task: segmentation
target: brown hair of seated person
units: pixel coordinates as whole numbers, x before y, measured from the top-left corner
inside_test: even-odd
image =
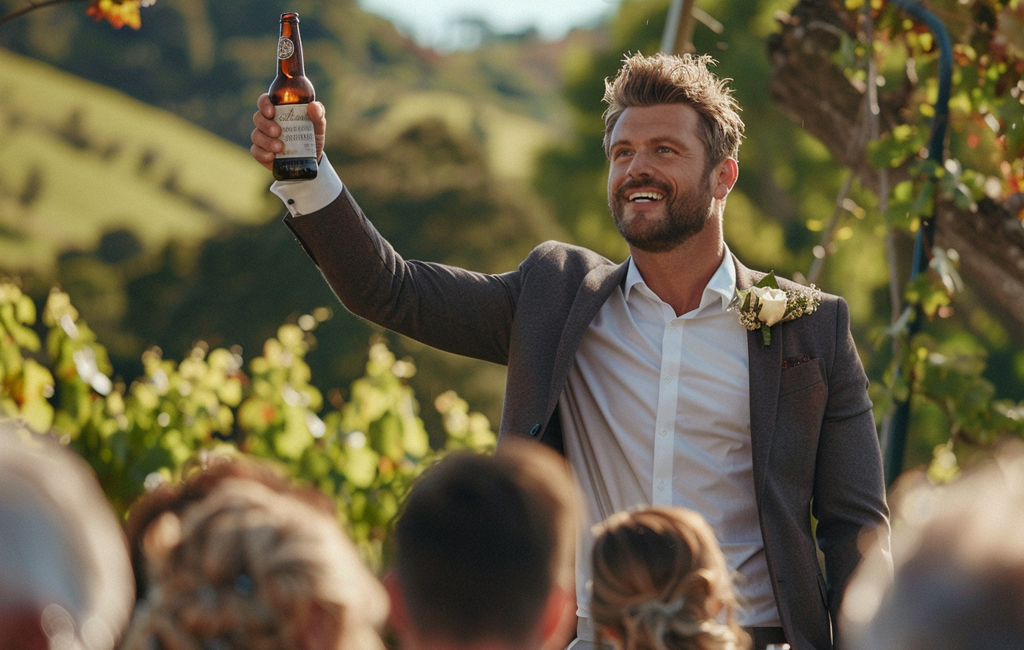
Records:
[[[222,480],[206,499],[188,508],[181,517],[167,511],[148,529],[144,542],[147,560],[153,565],[153,584],[132,625],[124,650],[215,648],[225,650],[297,649],[302,650],[373,650],[383,647],[377,633],[387,614],[387,601],[384,589],[363,565],[353,544],[341,532],[337,520],[288,493],[279,493],[258,482],[233,478]]]
[[[231,478],[252,480],[262,484],[276,492],[292,494],[332,517],[335,510],[334,505],[326,495],[314,489],[297,486],[273,464],[228,451],[203,451],[185,466],[182,480],[178,482],[164,482],[137,500],[130,509],[124,526],[135,578],[136,597],[141,600],[146,597],[149,586],[149,573],[143,547],[143,541],[148,527],[168,512],[181,516],[187,508],[205,499],[223,480]]]
[[[614,514],[597,527],[592,559],[592,585],[591,616],[601,638],[624,650],[736,650],[749,647],[749,637],[738,624],[736,618],[737,603],[724,557],[711,528],[699,513],[679,507],[651,507]]]

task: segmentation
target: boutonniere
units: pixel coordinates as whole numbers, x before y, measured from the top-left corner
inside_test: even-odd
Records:
[[[741,324],[750,331],[760,329],[765,347],[771,344],[771,326],[781,322],[788,322],[815,311],[820,304],[821,291],[814,286],[792,290],[781,290],[775,277],[774,272],[770,272],[755,285],[749,289],[737,290],[730,308],[737,310]]]

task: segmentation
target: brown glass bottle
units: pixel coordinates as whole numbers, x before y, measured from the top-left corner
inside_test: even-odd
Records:
[[[305,180],[317,178],[316,148],[314,130],[307,112],[307,105],[315,100],[315,92],[312,84],[305,76],[297,13],[290,12],[282,14],[280,21],[280,35],[278,45],[278,73],[268,90],[271,101],[276,107],[275,121],[282,127],[281,139],[285,145],[284,151],[276,155],[273,165],[273,174],[276,180]]]

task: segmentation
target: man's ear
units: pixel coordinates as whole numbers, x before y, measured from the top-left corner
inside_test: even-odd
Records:
[[[538,635],[542,642],[542,650],[552,650],[565,648],[572,637],[577,625],[575,592],[568,590],[561,586],[555,584],[550,592],[538,623]]]
[[[738,178],[738,165],[735,159],[731,158],[727,158],[716,166],[712,173],[712,194],[714,198],[720,201],[724,200],[728,195]]]

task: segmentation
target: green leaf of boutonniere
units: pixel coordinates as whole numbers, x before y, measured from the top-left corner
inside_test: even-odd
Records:
[[[779,289],[778,283],[773,271],[771,271],[763,277],[760,281],[755,284],[756,287],[763,288]]]

